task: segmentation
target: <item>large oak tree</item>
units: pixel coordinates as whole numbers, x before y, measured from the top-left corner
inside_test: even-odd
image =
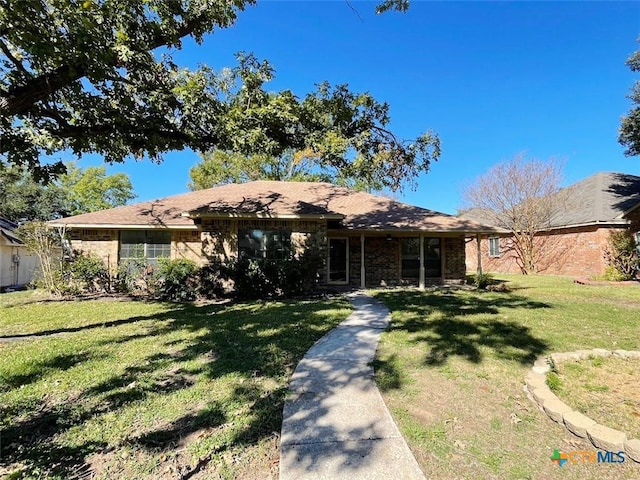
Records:
[[[630,156],[635,156],[640,155],[640,81],[636,81],[631,90],[629,97],[632,101],[633,105],[628,114],[622,118],[618,139],[620,144],[626,148],[625,155]],[[627,60],[627,64],[633,72],[640,72],[640,50],[638,50]]]
[[[193,71],[177,65],[169,52],[180,48],[186,36],[202,42],[205,35],[218,29],[231,27],[244,9],[254,4],[255,0],[36,0],[24,1],[0,0],[0,163],[26,166],[36,177],[45,178],[64,170],[63,164],[41,162],[43,156],[70,151],[77,155],[96,151],[109,162],[120,162],[131,157],[161,161],[165,152],[187,148],[202,152],[216,148],[248,155],[261,154],[278,158],[288,151],[311,150],[320,165],[328,165],[353,177],[375,174],[387,188],[397,189],[423,171],[440,155],[437,135],[428,132],[410,141],[401,140],[389,130],[389,107],[366,93],[354,93],[345,85],[319,84],[315,90],[300,99],[291,91],[269,92],[264,85],[275,76],[270,63],[239,53],[237,66],[217,72],[205,65]],[[391,9],[405,11],[408,0],[386,0],[377,6],[379,12]]]

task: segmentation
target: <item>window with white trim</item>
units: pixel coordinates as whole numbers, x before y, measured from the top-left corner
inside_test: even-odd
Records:
[[[240,258],[265,259],[283,259],[288,257],[291,251],[291,232],[280,230],[238,229],[238,252]]]
[[[492,257],[499,257],[500,255],[500,238],[498,237],[489,237],[488,241],[489,249],[489,256]]]
[[[124,262],[135,259],[137,260],[144,259],[146,263],[156,266],[158,258],[171,257],[171,232],[164,230],[122,230],[120,233],[120,261]]]

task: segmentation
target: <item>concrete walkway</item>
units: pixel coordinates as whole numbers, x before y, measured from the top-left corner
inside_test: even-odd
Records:
[[[388,309],[380,302],[362,293],[349,294],[356,310],[342,323],[323,337],[308,351],[295,370],[290,385],[290,393],[284,407],[280,452],[280,480],[334,479],[425,479],[411,452],[390,415],[375,384],[373,369],[369,364],[374,358],[380,335],[388,326],[390,315]]]

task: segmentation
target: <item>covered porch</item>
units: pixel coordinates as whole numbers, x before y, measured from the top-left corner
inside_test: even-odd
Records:
[[[428,232],[421,231],[391,232],[328,232],[326,284],[331,285],[346,285],[363,288],[370,287],[408,285],[423,288],[430,285],[463,283],[465,276],[465,235],[458,233]]]

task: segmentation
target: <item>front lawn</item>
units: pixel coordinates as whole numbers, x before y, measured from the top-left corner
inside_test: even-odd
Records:
[[[0,296],[0,477],[19,478],[261,478],[277,477],[278,443],[286,385],[299,359],[316,340],[347,316],[351,309],[346,300],[264,302],[201,306],[105,300],[56,302],[22,292]],[[21,341],[3,342],[8,336],[21,336]]]
[[[523,390],[524,379],[535,358],[551,353],[595,348],[640,350],[640,286],[615,287],[574,285],[567,277],[499,276],[512,290],[506,293],[471,291],[377,291],[376,296],[392,310],[392,326],[382,337],[376,360],[376,378],[386,401],[428,479],[535,479],[640,478],[640,466],[629,459],[623,464],[568,464],[561,468],[549,459],[555,451],[596,450],[552,421],[527,398]]]

